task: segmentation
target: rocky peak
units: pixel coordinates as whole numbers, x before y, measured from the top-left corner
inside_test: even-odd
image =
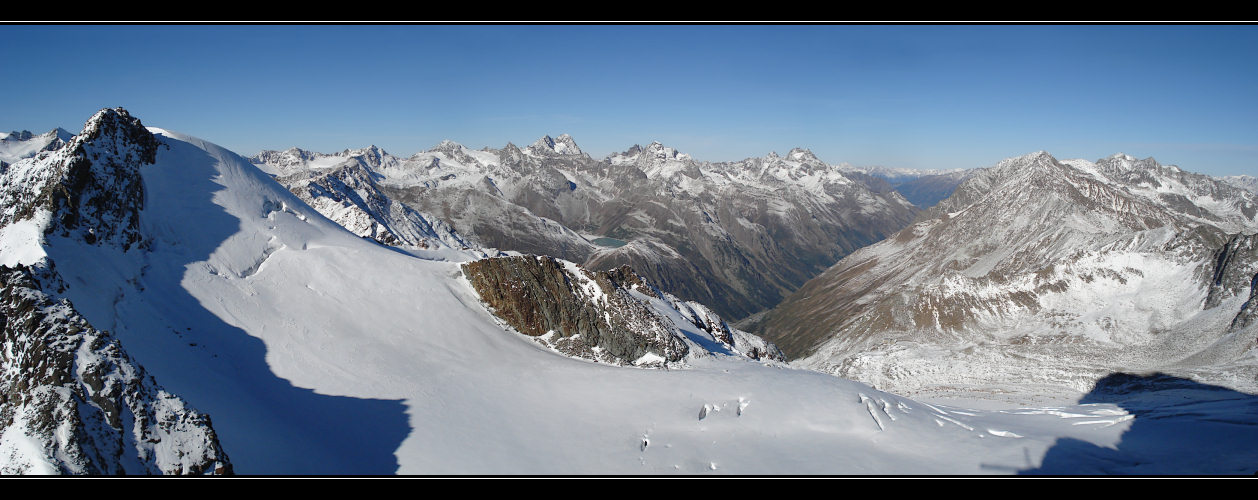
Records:
[[[78,234],[89,244],[107,241],[117,243],[125,249],[140,241],[138,218],[144,203],[144,193],[140,171],[140,166],[155,163],[159,142],[143,125],[139,119],[131,116],[124,108],[103,109],[88,121],[83,131],[68,146],[71,155],[64,164],[60,191],[53,194],[54,215],[61,225],[62,235]]]
[[[1055,168],[1061,165],[1056,158],[1046,151],[1042,150],[1020,156],[1006,159],[997,164],[995,169],[999,170],[1012,169],[1025,169],[1033,167],[1046,167]]]
[[[427,150],[427,152],[433,152],[444,153],[448,155],[453,155],[461,153],[465,148],[460,144],[448,139],[444,139],[437,145]]]
[[[7,134],[4,138],[0,140],[13,141],[26,141],[31,139],[35,136],[31,131],[27,130],[23,130],[21,131],[13,131]]]
[[[556,138],[552,138],[548,135],[544,136],[534,143],[528,148],[531,153],[543,155],[558,155],[571,156],[584,154],[583,153],[571,136],[565,133]]]
[[[74,133],[60,127],[57,127],[45,135],[52,135],[67,142],[74,137]]]
[[[815,156],[815,154],[808,149],[800,148],[793,148],[788,154],[787,156],[790,160],[795,161],[811,163],[825,163]]]
[[[504,166],[511,165],[518,165],[523,161],[524,155],[523,151],[517,146],[510,142],[508,142],[499,152],[499,163]]]
[[[578,155],[582,154],[582,150],[577,145],[572,137],[568,134],[564,133],[555,139],[555,149],[559,152],[570,155]]]
[[[465,165],[474,165],[478,163],[468,152],[467,148],[456,142],[447,139],[427,151],[429,153],[438,153],[445,156],[447,159],[455,161]],[[433,162],[438,161],[434,157]]]
[[[250,162],[256,165],[271,165],[283,167],[289,167],[299,165],[314,159],[319,155],[296,147],[291,147],[283,151],[267,150],[262,151],[248,158]]]
[[[1129,155],[1122,153],[1118,153],[1109,157],[1099,160],[1096,164],[1100,169],[1108,174],[1129,175],[1134,175],[1138,176],[1142,173],[1151,172],[1156,172],[1162,167],[1155,159],[1151,157],[1141,160]]]
[[[39,212],[51,213],[51,222],[45,229],[46,233],[78,238],[90,244],[112,243],[127,249],[141,241],[138,220],[140,211],[144,205],[144,192],[139,167],[155,162],[159,142],[140,121],[121,108],[101,110],[88,120],[82,133],[53,154],[32,159],[0,173],[0,198],[5,206],[14,208],[0,216],[0,223],[32,218]]]
[[[351,150],[346,151],[347,156],[353,156],[363,158],[370,164],[374,166],[378,166],[383,162],[384,158],[388,156],[387,152],[375,145],[371,145],[365,148],[349,151]]]
[[[658,161],[676,160],[681,161],[686,161],[690,160],[690,155],[682,153],[671,147],[666,146],[656,140],[645,149],[644,153],[647,158]]]

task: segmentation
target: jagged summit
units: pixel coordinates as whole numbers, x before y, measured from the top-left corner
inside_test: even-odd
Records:
[[[462,144],[449,139],[443,139],[442,141],[425,151],[426,152],[445,152],[450,153],[466,149]]]
[[[569,156],[579,156],[584,154],[571,136],[565,133],[555,138],[551,138],[548,134],[535,142],[528,148],[531,153],[536,154],[553,154]]]
[[[792,149],[787,156],[790,159],[796,161],[814,161],[818,162],[821,160],[809,149],[796,147]]]
[[[654,159],[661,160],[673,159],[682,160],[690,160],[689,154],[680,153],[677,149],[663,145],[661,142],[654,141],[647,146],[644,152]]]
[[[79,238],[88,243],[111,242],[127,249],[141,240],[138,225],[139,212],[144,206],[144,191],[139,170],[141,166],[154,163],[159,142],[138,120],[122,108],[102,109],[88,120],[82,132],[69,143],[51,154],[18,162],[0,174],[0,200],[7,209],[0,217],[0,225],[25,220],[39,220],[44,233]]]
[[[358,149],[347,149],[341,153],[347,156],[367,156],[378,160],[390,154],[374,144],[367,147]]]
[[[0,140],[24,141],[29,140],[35,136],[31,131],[27,130],[23,130],[21,131],[13,131],[0,136]]]

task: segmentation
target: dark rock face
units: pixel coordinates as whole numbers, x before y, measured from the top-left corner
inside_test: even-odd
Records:
[[[1258,274],[1255,275],[1250,284],[1250,294],[1247,300],[1241,307],[1235,318],[1229,328],[1229,332],[1237,331],[1258,322]]]
[[[83,131],[68,144],[54,153],[17,163],[6,168],[0,181],[0,202],[14,210],[0,214],[0,225],[31,218],[39,211],[51,212],[53,223],[46,228],[48,232],[81,239],[89,244],[112,243],[128,249],[142,242],[137,220],[144,205],[144,192],[139,167],[155,162],[159,142],[138,120],[121,108],[101,110],[89,120]]]
[[[1223,299],[1248,293],[1255,275],[1258,271],[1258,235],[1248,235],[1238,234],[1232,236],[1215,254],[1215,263],[1204,308],[1208,309],[1218,306]]]
[[[464,273],[488,306],[511,327],[526,335],[543,338],[553,347],[566,354],[619,365],[649,364],[653,354],[664,364],[681,360],[689,350],[655,314],[629,296],[629,289],[635,284],[641,284],[640,278],[626,270],[590,273],[545,256],[516,256],[485,259],[463,264]]]
[[[189,407],[184,401],[160,388],[108,333],[96,330],[65,301],[57,302],[41,290],[45,286],[58,288],[59,279],[50,268],[0,267],[0,364],[6,368],[0,375],[0,459],[3,474],[231,474],[231,463],[218,441],[209,417]]]
[[[1232,332],[1242,329],[1258,321],[1258,234],[1252,235],[1237,234],[1233,236],[1215,254],[1215,264],[1204,309],[1210,309],[1218,306],[1224,299],[1237,296],[1248,296],[1227,331]]]

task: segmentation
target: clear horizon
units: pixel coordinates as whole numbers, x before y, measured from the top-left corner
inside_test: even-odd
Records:
[[[325,153],[376,145],[404,157],[449,139],[474,149],[530,144],[544,135],[570,134],[584,151],[597,158],[656,140],[702,161],[730,161],[806,147],[827,163],[926,169],[986,167],[1007,158],[1045,149],[1058,158],[1098,159],[1120,152],[1212,175],[1255,174],[1258,128],[1258,26],[1242,25],[974,25],[960,26],[778,25],[350,25],[346,26],[238,25],[179,26],[5,25],[0,30],[11,51],[12,73],[2,85],[0,130],[45,132],[59,126],[76,133],[91,114],[104,107],[125,107],[146,124],[197,136],[245,155],[294,147]]]

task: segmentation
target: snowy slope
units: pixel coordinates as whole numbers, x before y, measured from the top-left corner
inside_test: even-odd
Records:
[[[42,247],[69,285],[63,293],[94,326],[111,330],[164,386],[213,418],[215,430],[237,473],[410,474],[983,474],[1044,471],[1061,457],[1098,456],[1097,462],[1074,473],[1161,471],[1251,473],[1258,437],[1252,427],[1217,422],[1195,427],[1196,436],[1231,438],[1204,449],[1200,442],[1167,443],[1154,454],[1128,448],[1127,434],[1142,429],[1142,415],[1121,398],[1029,409],[973,410],[917,402],[824,374],[725,356],[694,358],[686,369],[656,370],[610,366],[561,356],[501,327],[461,275],[458,262],[421,259],[362,239],[318,214],[243,158],[202,140],[155,128],[159,143],[155,163],[142,168],[145,201],[139,224],[147,246],[128,250],[52,235]],[[1212,391],[1218,396],[1183,413],[1153,415],[1164,426],[1200,420],[1192,412],[1243,416],[1255,406],[1252,397]],[[1210,462],[1182,460],[1184,453],[1215,457]],[[0,257],[21,261],[34,253],[0,253]]]

